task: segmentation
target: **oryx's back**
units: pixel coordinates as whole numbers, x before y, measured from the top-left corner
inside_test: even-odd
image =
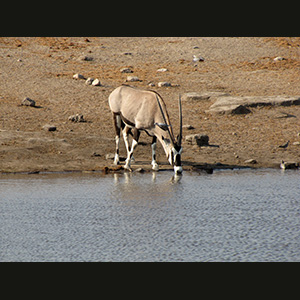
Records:
[[[117,88],[110,94],[109,99],[109,105],[112,112],[120,114],[127,120],[136,125],[140,128],[149,128],[154,126],[154,120],[159,121],[161,118],[161,113],[158,106],[155,92],[151,91],[144,90],[140,90],[129,86],[124,85]]]

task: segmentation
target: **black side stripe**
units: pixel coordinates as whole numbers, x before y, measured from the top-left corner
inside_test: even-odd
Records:
[[[122,121],[129,126],[134,127],[135,127],[135,124],[130,121],[127,119],[120,113]]]

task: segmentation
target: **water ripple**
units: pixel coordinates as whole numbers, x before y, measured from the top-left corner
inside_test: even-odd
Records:
[[[300,195],[298,184],[300,177],[299,172],[295,171],[282,173],[276,170],[218,171],[210,175],[201,175],[185,172],[183,176],[174,180],[170,172],[162,172],[150,174],[132,174],[105,176],[98,174],[74,175],[44,175],[16,176],[0,175],[0,206],[1,210],[0,229],[0,261],[300,261]]]

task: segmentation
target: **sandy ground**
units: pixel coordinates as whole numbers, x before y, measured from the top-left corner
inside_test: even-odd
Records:
[[[108,95],[118,86],[125,82],[128,75],[138,76],[141,81],[129,83],[136,87],[157,90],[166,102],[175,133],[178,132],[178,95],[190,92],[218,91],[240,96],[254,95],[300,95],[300,38],[234,37],[94,37],[2,37],[0,41],[0,172],[84,171],[101,170],[106,166],[111,167],[112,161],[106,159],[106,154],[114,153],[115,144],[111,113],[108,104]],[[300,162],[300,146],[292,144],[300,141],[300,106],[251,108],[252,113],[245,115],[212,115],[204,112],[214,103],[214,99],[203,101],[183,101],[183,124],[193,125],[193,130],[184,129],[183,135],[198,133],[208,135],[210,144],[220,147],[199,147],[183,143],[184,151],[182,155],[184,169],[190,169],[194,166],[225,166],[278,167],[282,159],[289,162]],[[150,168],[151,158],[150,137],[142,133],[135,155],[136,162],[132,165],[133,169],[141,166],[146,169]],[[84,81],[72,79],[75,73],[100,79],[102,86],[87,86]],[[169,168],[163,149],[158,146],[158,161],[162,169]],[[77,113],[83,115],[86,122],[76,123],[69,121],[68,117]],[[25,96],[35,100],[37,107],[28,107],[20,105]],[[56,125],[57,131],[49,132],[41,129],[46,124]],[[170,87],[156,87],[159,81],[167,81],[176,86]],[[205,60],[195,65],[192,61],[194,55],[201,55]],[[133,70],[132,74],[121,73],[120,68],[129,67]],[[277,147],[289,140],[290,144],[286,150]],[[122,141],[120,155],[125,157],[125,148]],[[276,63],[273,59],[278,56],[286,58]],[[249,159],[256,159],[256,164],[244,163]],[[168,72],[156,72],[160,68],[167,68]],[[92,57],[91,61],[83,60],[84,55]],[[147,86],[151,82],[155,83],[154,87]],[[283,113],[293,115],[287,118]]]

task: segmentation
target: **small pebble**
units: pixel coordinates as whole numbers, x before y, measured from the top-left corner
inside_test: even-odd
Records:
[[[249,159],[244,161],[246,162],[245,163],[251,164],[255,164],[258,162],[254,159]]]
[[[99,80],[100,79],[95,79],[94,81],[93,79],[92,85],[95,86],[100,86],[101,84]]]
[[[167,82],[159,82],[158,85],[158,87],[170,87],[171,85],[171,83]]]
[[[34,107],[36,106],[36,102],[28,97],[26,97],[26,99],[25,97],[21,103],[22,106],[29,106]]]
[[[161,68],[156,71],[158,72],[167,72],[169,70],[165,68]]]
[[[43,126],[42,129],[48,131],[56,131],[57,127],[56,129],[56,126],[51,125],[47,124]]]
[[[138,77],[134,76],[127,76],[127,77],[126,81],[129,82],[133,82],[140,81]]]
[[[279,56],[275,58],[274,57],[274,61],[281,61],[286,59],[280,56]]]
[[[87,79],[82,75],[77,73],[73,75],[73,79]]]
[[[87,78],[88,79],[84,82],[88,85],[91,85],[94,80],[94,78],[89,78],[91,77]]]
[[[133,73],[133,71],[129,68],[121,68],[120,71],[122,73]]]

